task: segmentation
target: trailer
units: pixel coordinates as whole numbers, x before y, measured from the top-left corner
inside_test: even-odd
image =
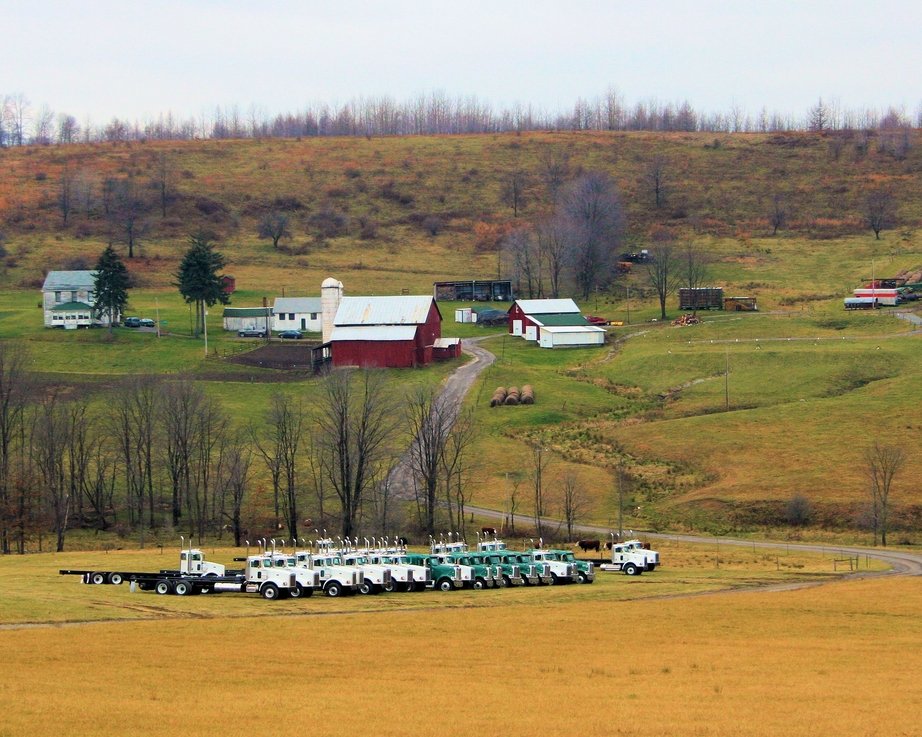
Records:
[[[181,596],[225,592],[259,593],[263,598],[271,600],[292,595],[296,598],[300,593],[295,575],[286,569],[278,569],[258,555],[247,556],[244,571],[219,574],[214,570],[203,575],[199,572],[189,572],[189,565],[195,552],[201,555],[201,551],[189,550],[185,558],[181,558],[181,569],[153,572],[118,570],[87,570],[59,569],[59,575],[80,575],[84,584],[107,584],[118,585],[127,581],[142,591],[154,591],[161,595],[175,594]]]
[[[853,297],[844,299],[844,308],[847,310],[869,310],[878,309],[882,306],[878,299],[870,297]]]

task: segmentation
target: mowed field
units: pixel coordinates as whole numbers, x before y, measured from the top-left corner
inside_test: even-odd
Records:
[[[606,594],[615,588],[658,586],[659,571],[632,581],[612,573],[594,585],[514,591],[411,595],[408,608],[381,605],[394,597],[349,600],[354,609],[334,616],[310,616],[345,603],[320,600],[267,602],[255,598],[237,597],[255,616],[186,613],[166,620],[27,627],[0,630],[4,666],[0,671],[4,737],[60,735],[248,735],[261,730],[289,729],[313,734],[440,735],[760,735],[917,735],[922,696],[921,621],[922,581],[902,578],[837,581],[825,586],[787,591],[751,591],[676,598],[617,598]],[[88,601],[125,598],[172,605],[181,600],[108,587],[85,587],[67,579]],[[182,600],[183,606],[206,607],[209,596]]]

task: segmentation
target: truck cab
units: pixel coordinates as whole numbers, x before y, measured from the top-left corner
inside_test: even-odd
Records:
[[[482,552],[481,555],[490,563],[498,568],[504,585],[508,587],[515,586],[520,586],[525,584],[525,578],[519,565],[514,561],[504,552]],[[534,576],[534,583],[537,583],[537,576]]]
[[[635,551],[644,557],[646,571],[653,571],[660,564],[659,552],[646,548],[640,540],[634,539],[623,542],[624,548],[629,548]]]
[[[180,550],[180,573],[184,575],[197,576],[225,576],[225,566],[220,564],[206,561],[204,557],[204,553],[199,549]]]
[[[356,592],[364,581],[364,573],[360,569],[341,565],[337,556],[328,553],[322,554],[316,554],[306,551],[297,551],[295,555],[297,567],[314,568],[319,574],[320,587],[328,597],[335,597]]]
[[[465,555],[475,564],[486,566],[489,574],[493,581],[493,586],[498,588],[506,585],[501,564],[498,559],[491,559],[489,554],[482,552],[470,552]]]
[[[612,547],[612,556],[611,563],[603,564],[599,567],[603,570],[614,571],[621,571],[627,575],[633,576],[642,574],[646,568],[646,556],[623,543],[615,543]]]
[[[280,569],[288,569],[295,574],[297,587],[289,593],[293,599],[301,596],[308,597],[313,595],[314,591],[321,589],[319,572],[312,567],[298,567],[296,555],[276,553],[263,555],[264,560],[269,561],[273,567]]]
[[[445,592],[464,587],[465,581],[465,571],[463,567],[452,562],[444,562],[439,555],[432,554],[406,553],[401,556],[402,560],[411,565],[426,567],[429,571],[429,581],[427,585]],[[471,581],[471,571],[466,569],[467,581]]]
[[[432,583],[432,576],[427,566],[408,563],[404,552],[393,550],[378,550],[369,554],[369,560],[373,563],[387,566],[391,573],[393,586],[398,590],[409,591],[430,587]]]
[[[274,562],[271,558],[261,555],[256,555],[247,557],[244,575],[244,581],[241,585],[241,591],[251,593],[258,593],[267,599],[275,599],[291,595],[298,587],[297,579],[294,571],[286,567],[275,567]]]
[[[543,549],[531,549],[523,552],[536,564],[545,564],[549,567],[552,583],[556,585],[567,583],[575,583],[579,582],[579,573],[575,563],[561,560],[551,551]]]
[[[478,543],[478,551],[498,556],[501,560],[513,565],[519,570],[521,583],[525,585],[550,585],[552,581],[550,565],[546,563],[533,561],[531,557],[523,553],[508,550],[504,541],[495,538],[491,540],[485,539]]]
[[[577,560],[572,552],[568,550],[552,550],[548,552],[556,555],[558,559],[566,562],[575,564],[577,568],[579,583],[592,583],[595,577],[594,564],[590,561],[583,561]]]
[[[475,563],[465,552],[454,552],[450,553],[433,553],[440,563],[460,566],[462,580],[465,588],[480,589],[491,587],[495,585],[491,568],[487,565]]]
[[[365,554],[356,551],[341,554],[340,559],[343,565],[359,569],[363,574],[363,580],[359,585],[359,592],[363,594],[370,594],[394,590],[391,570],[385,565],[373,563]]]

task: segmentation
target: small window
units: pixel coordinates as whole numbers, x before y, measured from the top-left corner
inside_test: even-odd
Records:
[[[318,313],[310,313],[310,319],[312,320],[316,320],[318,315]]]
[[[55,303],[61,303],[62,301],[62,292],[60,291],[55,291],[54,294],[54,299]]]
[[[288,318],[290,321],[294,321],[295,319],[295,314],[293,313],[289,313]]]

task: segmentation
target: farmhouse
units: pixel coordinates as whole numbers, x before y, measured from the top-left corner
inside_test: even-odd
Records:
[[[329,346],[329,356],[334,367],[355,366],[373,368],[391,367],[396,368],[421,366],[431,363],[437,352],[442,357],[449,357],[460,350],[460,345],[441,340],[441,314],[432,296],[389,296],[343,297],[343,283],[331,278],[325,280],[321,288],[323,339],[322,349]]]
[[[242,330],[267,329],[270,324],[272,309],[268,307],[226,307],[223,312],[223,330],[235,332]]]
[[[272,331],[295,330],[313,332],[321,332],[321,298],[300,297],[288,298],[275,298],[272,310]]]
[[[108,317],[104,315],[94,318],[92,313],[95,302],[95,271],[82,270],[80,271],[52,271],[48,273],[42,288],[44,326],[71,329],[94,326],[109,326]],[[117,321],[121,316],[115,316]]]
[[[541,347],[550,348],[565,346],[582,346],[603,345],[606,333],[604,329],[590,325],[572,299],[547,299],[515,300],[508,313],[509,334],[522,337],[530,341],[536,341]]]

